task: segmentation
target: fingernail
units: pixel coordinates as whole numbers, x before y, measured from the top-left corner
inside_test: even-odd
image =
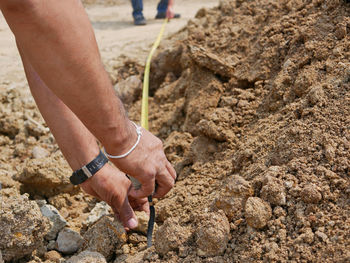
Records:
[[[137,221],[133,218],[129,219],[127,222],[127,226],[132,229],[137,227],[138,224]]]

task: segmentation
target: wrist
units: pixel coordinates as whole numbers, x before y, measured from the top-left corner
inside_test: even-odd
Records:
[[[103,144],[106,151],[107,152],[112,155],[121,155],[128,151],[135,143],[138,137],[134,124],[128,119],[127,118],[124,125],[119,125],[113,129],[112,128],[109,137],[108,135],[109,140]]]

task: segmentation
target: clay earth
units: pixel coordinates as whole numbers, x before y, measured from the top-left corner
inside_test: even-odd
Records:
[[[3,43],[11,43],[9,30],[1,19],[0,28],[1,43],[0,118],[0,238],[0,262],[92,262],[189,262],[350,262],[350,5],[341,0],[262,0],[178,1],[178,10],[186,15],[178,23],[185,25],[182,29],[175,27],[177,22],[172,21],[167,35],[152,62],[150,86],[150,130],[163,140],[165,152],[177,171],[178,179],[173,189],[162,199],[155,201],[157,227],[154,236],[154,247],[146,248],[145,225],[147,215],[138,212],[142,226],[138,230],[126,233],[110,213],[108,206],[82,192],[79,188],[70,186],[67,180],[71,172],[28,92],[15,51]],[[130,118],[137,122],[140,117],[140,88],[144,60],[161,24],[150,19],[151,36],[141,43],[123,39],[124,47],[116,45],[118,38],[112,38],[112,30],[139,32],[131,24],[129,15],[121,18],[121,23],[109,22],[118,7],[129,10],[129,4],[122,1],[85,1],[96,32],[103,60],[117,92],[124,101]],[[59,228],[60,233],[69,230],[77,239],[77,251],[67,253],[57,247],[57,238],[46,234],[55,226],[38,209],[46,203],[56,208],[60,216],[55,217],[57,222],[66,222]],[[150,18],[157,1],[145,1]],[[187,2],[191,2],[193,14],[185,13]]]

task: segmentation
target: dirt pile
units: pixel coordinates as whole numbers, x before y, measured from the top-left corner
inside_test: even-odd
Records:
[[[158,230],[155,234],[155,247],[145,249],[145,236],[137,231],[119,240],[120,248],[112,244],[107,254],[97,249],[100,254],[82,252],[103,262],[103,255],[113,262],[325,262],[348,262],[350,258],[350,117],[350,66],[349,62],[350,6],[339,0],[289,1],[266,0],[246,1],[223,0],[218,7],[210,10],[202,9],[183,31],[173,38],[153,61],[151,72],[150,130],[163,139],[166,153],[178,172],[178,181],[167,197],[156,202]],[[97,225],[88,226],[84,223],[97,201],[76,190],[67,188],[63,164],[55,170],[47,170],[47,162],[59,163],[62,158],[31,100],[23,100],[15,89],[5,88],[0,90],[0,165],[0,177],[4,191],[29,191],[32,199],[45,199],[58,210],[72,228],[86,236],[96,228],[101,227],[100,233],[109,230]],[[135,87],[127,106],[131,119],[138,120],[140,112],[140,94]],[[40,262],[49,257],[56,244],[44,242],[44,248],[33,252],[31,259]],[[138,66],[128,63],[116,78],[128,82]],[[49,155],[41,158],[32,152],[37,145],[47,150]],[[52,187],[46,192],[38,192],[35,187],[46,183]],[[38,180],[25,181],[27,172]],[[55,193],[56,187],[61,187],[65,193]],[[64,259],[57,252],[57,262]],[[60,182],[54,180],[53,174],[57,174]],[[71,261],[80,262],[77,256]]]
[[[350,176],[350,122],[349,49],[350,7],[342,1],[221,1],[218,8],[210,10],[200,10],[194,20],[187,25],[185,40],[176,43],[158,55],[153,64],[153,97],[150,104],[150,117],[151,129],[164,139],[168,157],[175,163],[179,177],[177,184],[167,198],[157,203],[158,223],[176,217],[184,228],[192,227],[192,238],[187,239],[186,246],[182,244],[157,260],[164,262],[267,262],[276,261],[307,262],[346,262],[350,260],[349,218]],[[223,210],[230,222],[229,242],[224,251],[216,249],[216,256],[204,258],[198,249],[197,232],[205,222],[195,220],[208,211]],[[131,116],[137,119],[140,105],[138,101],[130,110]],[[217,220],[218,228],[223,227]],[[173,226],[175,233],[178,226]]]

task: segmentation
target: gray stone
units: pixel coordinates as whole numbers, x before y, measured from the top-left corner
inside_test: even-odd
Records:
[[[47,217],[50,221],[51,227],[48,233],[45,237],[48,241],[56,239],[58,232],[63,229],[66,225],[67,223],[65,219],[60,215],[58,211],[54,206],[47,204],[46,204],[42,206],[41,205],[40,210],[43,216]]]
[[[45,149],[39,146],[35,146],[32,151],[32,154],[35,159],[38,159],[47,157],[49,155],[49,151],[48,151]]]
[[[75,231],[71,230],[72,229],[64,228],[58,235],[56,243],[56,249],[61,252],[65,254],[72,254],[79,250],[81,246],[82,246],[84,241],[80,234]]]
[[[102,202],[97,203],[93,209],[92,209],[87,218],[85,223],[88,227],[89,226],[98,221],[102,216],[107,215],[109,214],[111,209],[109,205],[106,203],[102,201]]]
[[[87,251],[83,251],[77,255],[72,257],[65,262],[68,263],[106,263],[106,260],[103,255],[97,252]]]
[[[56,246],[56,241],[54,240],[50,240],[47,246],[47,249],[50,250],[54,250]]]

